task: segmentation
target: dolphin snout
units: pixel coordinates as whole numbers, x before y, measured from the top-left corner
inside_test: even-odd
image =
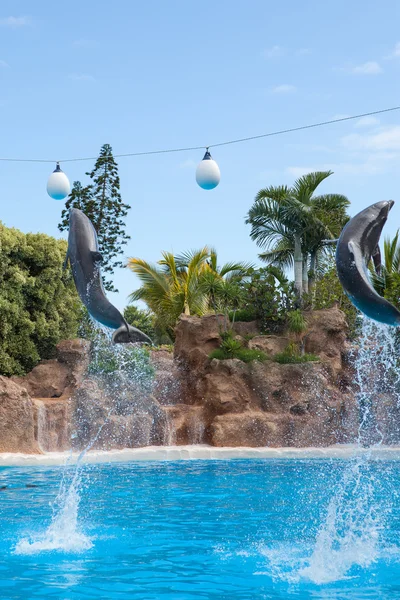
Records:
[[[390,211],[394,204],[394,201],[392,200],[388,200],[390,201],[383,201],[377,204],[380,205],[380,209],[382,214],[386,217],[387,217]]]

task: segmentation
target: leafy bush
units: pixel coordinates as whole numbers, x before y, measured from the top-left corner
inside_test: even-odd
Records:
[[[219,348],[210,353],[209,358],[215,358],[219,360],[223,360],[235,358],[247,363],[255,360],[260,361],[264,361],[268,358],[264,353],[258,350],[243,347],[241,341],[235,338],[232,331],[229,331],[221,334],[221,344]]]
[[[72,280],[68,272],[63,273],[62,268],[67,249],[67,242],[42,234],[25,234],[18,230],[8,228],[0,223],[0,373],[7,376],[14,375],[22,375],[30,370],[42,359],[48,359],[54,357],[56,344],[62,339],[76,337],[81,311],[81,305]]]
[[[232,353],[227,352],[222,348],[218,348],[210,353],[209,358],[212,359],[214,358],[219,360],[223,360],[235,358],[247,363],[254,361],[264,362],[267,358],[266,354],[258,350],[241,347]]]
[[[298,308],[296,311],[290,311],[287,315],[287,322],[288,330],[292,333],[299,336],[304,333],[307,329],[307,322],[302,313]]]
[[[243,284],[245,295],[245,302],[244,309],[251,312],[259,322],[262,333],[277,333],[282,332],[286,324],[287,313],[296,307],[297,300],[293,283],[289,282],[280,269],[270,266],[254,271],[248,281]]]
[[[300,354],[294,354],[284,351],[281,353],[279,353],[274,356],[273,360],[278,363],[283,364],[296,364],[310,362],[319,361],[319,357],[315,355],[306,353],[302,355]]]
[[[313,307],[315,310],[320,309],[325,309],[330,308],[336,304],[341,311],[345,312],[347,322],[349,326],[349,335],[350,339],[356,338],[359,332],[359,326],[360,322],[359,317],[360,314],[351,302],[344,291],[337,275],[336,268],[333,264],[316,284],[313,302]]]
[[[234,311],[230,311],[229,314],[230,321],[241,322],[250,322],[256,320],[256,312],[254,308],[249,306],[245,308]]]
[[[221,335],[221,347],[226,354],[234,354],[243,347],[241,341],[235,338],[233,331],[229,331]]]

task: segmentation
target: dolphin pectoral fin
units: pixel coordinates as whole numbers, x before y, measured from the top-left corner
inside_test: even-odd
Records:
[[[102,254],[98,251],[91,251],[91,255],[94,263],[101,263],[103,262],[103,258]]]
[[[349,241],[348,244],[348,250],[350,254],[352,259],[354,260],[355,256],[355,250],[354,243],[351,241]]]
[[[68,249],[66,255],[63,265],[62,269],[64,272],[67,268],[69,259],[69,256]]]
[[[372,255],[372,259],[374,264],[375,270],[378,275],[380,275],[381,271],[382,261],[380,248],[378,243]]]
[[[125,324],[124,324],[115,331],[112,338],[113,343],[141,343],[146,344],[153,345],[152,341],[148,336],[138,329],[128,324],[128,330]]]

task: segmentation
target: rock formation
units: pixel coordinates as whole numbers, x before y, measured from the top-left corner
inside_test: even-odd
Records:
[[[236,359],[222,361],[208,358],[210,351],[219,345],[218,332],[221,321],[212,315],[202,318],[182,316],[176,330],[175,359],[180,366],[185,386],[190,381],[191,396],[189,404],[202,408],[201,414],[204,430],[204,441],[216,446],[325,446],[336,443],[354,441],[357,429],[358,417],[353,390],[343,384],[341,374],[344,369],[343,356],[347,352],[346,338],[347,326],[343,313],[335,308],[307,314],[309,329],[305,342],[307,352],[316,353],[321,361],[298,364],[278,364],[272,360],[274,355],[283,351],[289,341],[288,336],[258,335],[248,341],[248,346],[263,351],[271,360],[246,364]],[[174,419],[182,421],[184,414],[176,410]]]
[[[58,344],[56,359],[42,362],[25,377],[0,378],[0,452],[33,452],[65,450],[71,447],[82,448],[89,444],[94,448],[107,449],[150,445],[204,443],[216,446],[324,446],[355,441],[358,425],[358,415],[351,369],[346,358],[348,354],[347,327],[343,313],[336,308],[307,313],[308,330],[304,340],[306,351],[318,355],[320,361],[298,364],[279,364],[273,360],[274,355],[283,351],[289,342],[289,336],[260,335],[256,323],[235,323],[235,332],[248,347],[261,350],[269,357],[266,362],[253,362],[246,364],[237,359],[223,360],[209,359],[210,352],[219,346],[222,317],[211,315],[201,318],[183,315],[177,326],[174,354],[163,350],[151,352],[151,361],[156,373],[152,387],[144,388],[117,372],[109,379],[86,374],[91,345],[83,340],[70,340]],[[388,419],[393,412],[391,398],[385,398],[385,436],[389,442],[395,439]]]
[[[32,400],[25,389],[7,378],[0,376],[0,452],[11,452],[38,453],[39,451],[35,429],[34,408]]]

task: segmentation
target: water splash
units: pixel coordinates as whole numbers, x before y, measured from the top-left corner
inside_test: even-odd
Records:
[[[379,481],[374,474],[371,448],[380,446],[383,442],[399,434],[393,421],[388,425],[382,415],[383,400],[396,410],[400,410],[400,370],[397,364],[397,341],[395,329],[364,318],[360,340],[353,350],[353,360],[359,410],[359,424],[355,456],[345,468],[336,485],[316,533],[313,545],[304,539],[297,544],[286,542],[269,546],[260,543],[257,551],[267,559],[268,574],[275,580],[283,580],[291,584],[307,581],[317,584],[325,584],[357,576],[370,565],[389,556],[398,556],[399,549],[388,546],[384,538],[386,524],[392,508],[392,501],[387,499],[398,495],[390,465],[381,463]]]
[[[109,401],[106,406],[102,406],[100,422],[94,422],[89,439],[78,457],[76,464],[72,464],[73,459],[72,452],[63,470],[58,494],[52,506],[52,518],[50,524],[44,532],[25,537],[18,541],[13,552],[17,554],[34,554],[45,551],[82,552],[91,548],[93,544],[92,540],[85,534],[79,521],[79,508],[83,486],[84,462],[85,455],[100,439],[103,429],[108,426],[115,413],[121,412],[126,416],[126,411],[122,410],[120,404],[125,400],[123,392],[131,388],[133,379],[136,383],[138,388],[142,393],[145,388],[148,392],[151,370],[142,350],[126,346],[116,346],[112,344],[110,337],[103,334],[94,345],[93,358],[89,367],[89,374],[103,377],[105,387],[109,394]],[[78,417],[78,428],[72,435],[72,441],[74,445],[79,434],[79,414]],[[123,390],[116,390],[122,384],[126,383]],[[92,409],[99,409],[95,401]],[[117,397],[116,391],[120,392]]]
[[[53,507],[53,515],[51,523],[45,532],[36,536],[23,538],[17,544],[14,551],[17,554],[34,554],[45,551],[81,552],[90,549],[93,545],[91,540],[82,531],[78,522],[78,512],[80,500],[81,479],[82,473],[79,464],[74,470],[72,481],[68,482],[65,470],[64,472],[58,495]]]
[[[380,531],[384,526],[386,510],[375,501],[374,479],[370,471],[369,459],[366,455],[352,463],[346,470],[335,494],[329,503],[326,517],[317,535],[315,546],[306,566],[299,570],[299,575],[319,584],[335,581],[345,578],[353,567],[366,568],[379,558],[380,544]]]
[[[334,495],[329,502],[325,518],[319,529],[313,551],[305,566],[298,570],[299,576],[320,584],[339,580],[348,576],[350,571],[359,568],[364,569],[379,559],[384,547],[382,536],[391,507],[390,503],[377,500],[380,496],[376,479],[371,468],[371,453],[367,450],[353,459],[345,470]],[[397,366],[395,348],[396,344],[395,329],[375,323],[368,319],[363,319],[363,327],[359,345],[354,354],[355,379],[358,389],[357,398],[360,416],[358,435],[358,448],[382,445],[384,436],[376,416],[376,406],[383,392],[390,394],[395,404],[399,404],[400,397],[399,393],[400,371]],[[390,469],[386,469],[384,480],[385,486],[393,487]]]

